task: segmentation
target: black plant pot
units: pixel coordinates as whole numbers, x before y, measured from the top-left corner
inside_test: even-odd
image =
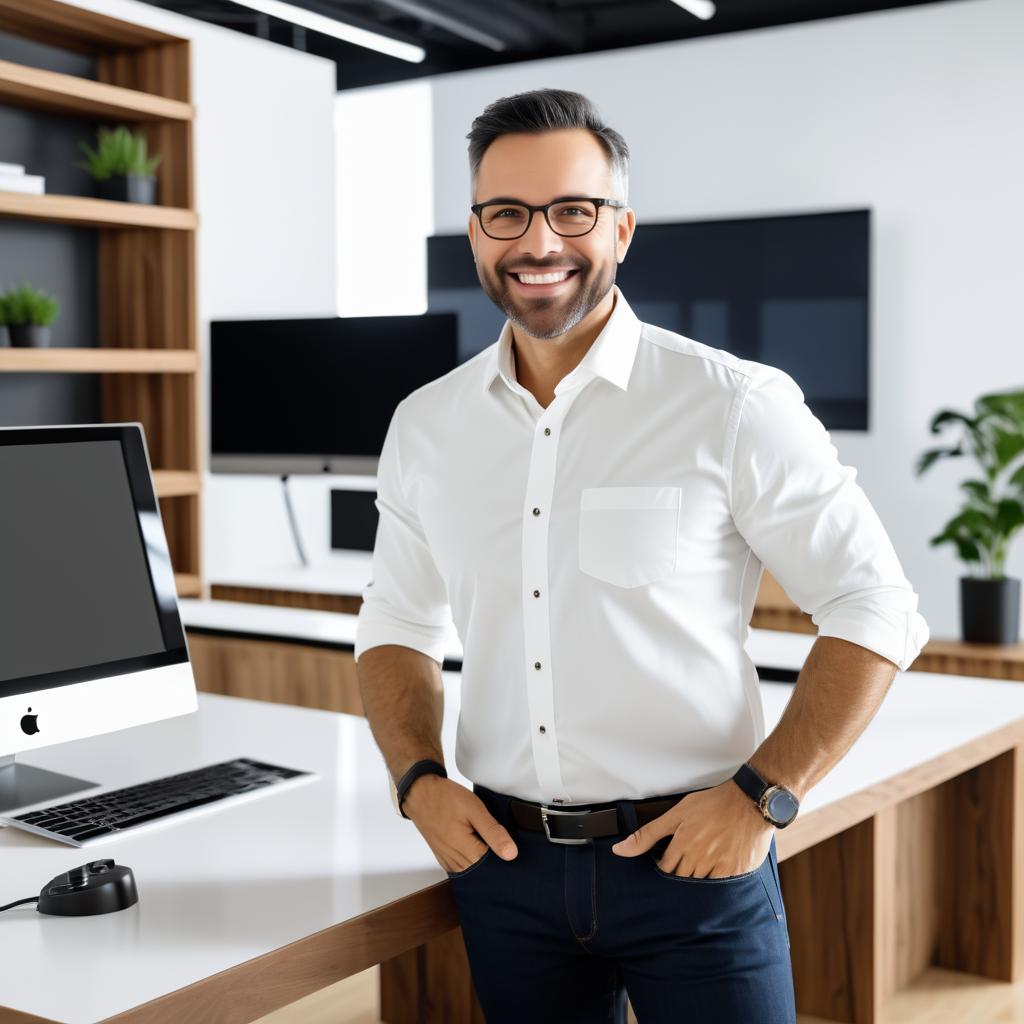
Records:
[[[1021,581],[1017,578],[1007,577],[996,579],[960,577],[961,620],[963,640],[969,642],[1000,644],[1015,644],[1019,642]]]
[[[50,339],[50,327],[36,324],[9,324],[8,329],[12,346],[23,347],[45,347],[49,345]]]
[[[156,203],[156,176],[143,176],[130,174],[115,176],[98,182],[99,197],[104,199],[153,205]]]

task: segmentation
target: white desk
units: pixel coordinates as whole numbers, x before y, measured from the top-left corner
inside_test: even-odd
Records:
[[[112,788],[238,756],[248,756],[318,772],[321,778],[286,792],[217,809],[134,836],[128,835],[78,850],[10,828],[0,830],[0,904],[37,893],[51,877],[89,860],[108,856],[134,869],[141,902],[115,914],[81,918],[47,917],[28,906],[0,914],[0,1006],[63,1022],[98,1022],[447,879],[413,824],[396,816],[390,802],[384,766],[365,718],[202,694],[198,713],[24,755],[24,762],[91,778]],[[445,745],[452,749],[457,708],[458,676],[446,675]],[[467,783],[449,760],[451,777]]]
[[[394,815],[382,760],[366,721],[360,717],[202,694],[197,714],[39,751],[24,758],[25,762],[98,780],[111,788],[245,754],[320,773],[320,779],[290,792],[219,809],[141,835],[122,837],[79,851],[12,829],[0,830],[1,904],[36,893],[52,876],[95,857],[109,856],[134,868],[141,903],[117,914],[77,919],[44,917],[28,906],[0,915],[0,1022],[7,1008],[67,1023],[99,1021],[445,882],[447,878],[413,824]],[[800,816],[810,826],[819,812],[994,734],[1017,728],[1024,720],[1024,687],[997,681],[912,672],[901,675],[880,711],[847,756],[805,800]],[[446,672],[443,742],[450,775],[463,783],[453,757],[459,701],[459,675]],[[762,683],[767,729],[774,728],[793,689],[789,684]],[[352,616],[302,612],[307,621],[320,621],[332,640],[351,636]],[[224,609],[199,607],[205,602],[181,601],[183,618],[187,624],[225,622]],[[250,626],[266,612],[281,626],[298,624],[290,609],[242,606]]]
[[[188,629],[242,637],[262,637],[320,644],[351,650],[354,646],[357,616],[344,613],[222,600],[178,599],[183,623]],[[774,630],[752,629],[747,649],[757,666],[796,671],[800,669],[816,638],[812,634],[787,633]],[[456,668],[461,666],[462,648],[454,625],[450,625],[445,654],[446,665]]]

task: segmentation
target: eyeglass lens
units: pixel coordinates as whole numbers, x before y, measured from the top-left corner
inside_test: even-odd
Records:
[[[597,217],[597,205],[588,201],[567,201],[552,205],[549,209],[549,221],[552,228],[558,234],[570,237],[585,234],[593,228]],[[507,239],[518,237],[524,233],[529,220],[529,209],[517,204],[497,204],[485,207],[480,211],[482,225],[486,233],[494,238]]]

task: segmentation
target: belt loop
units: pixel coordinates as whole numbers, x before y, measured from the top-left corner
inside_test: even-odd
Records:
[[[638,830],[639,824],[634,801],[629,799],[616,801],[619,812],[619,818],[626,836]]]
[[[495,819],[512,834],[514,824],[511,820],[509,805],[513,796],[500,793],[473,782],[473,791],[481,800]]]

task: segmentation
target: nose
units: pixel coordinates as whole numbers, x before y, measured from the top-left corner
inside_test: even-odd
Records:
[[[542,258],[546,253],[557,253],[562,251],[564,247],[564,239],[550,228],[542,211],[535,211],[529,229],[518,241],[519,251],[523,254]]]

